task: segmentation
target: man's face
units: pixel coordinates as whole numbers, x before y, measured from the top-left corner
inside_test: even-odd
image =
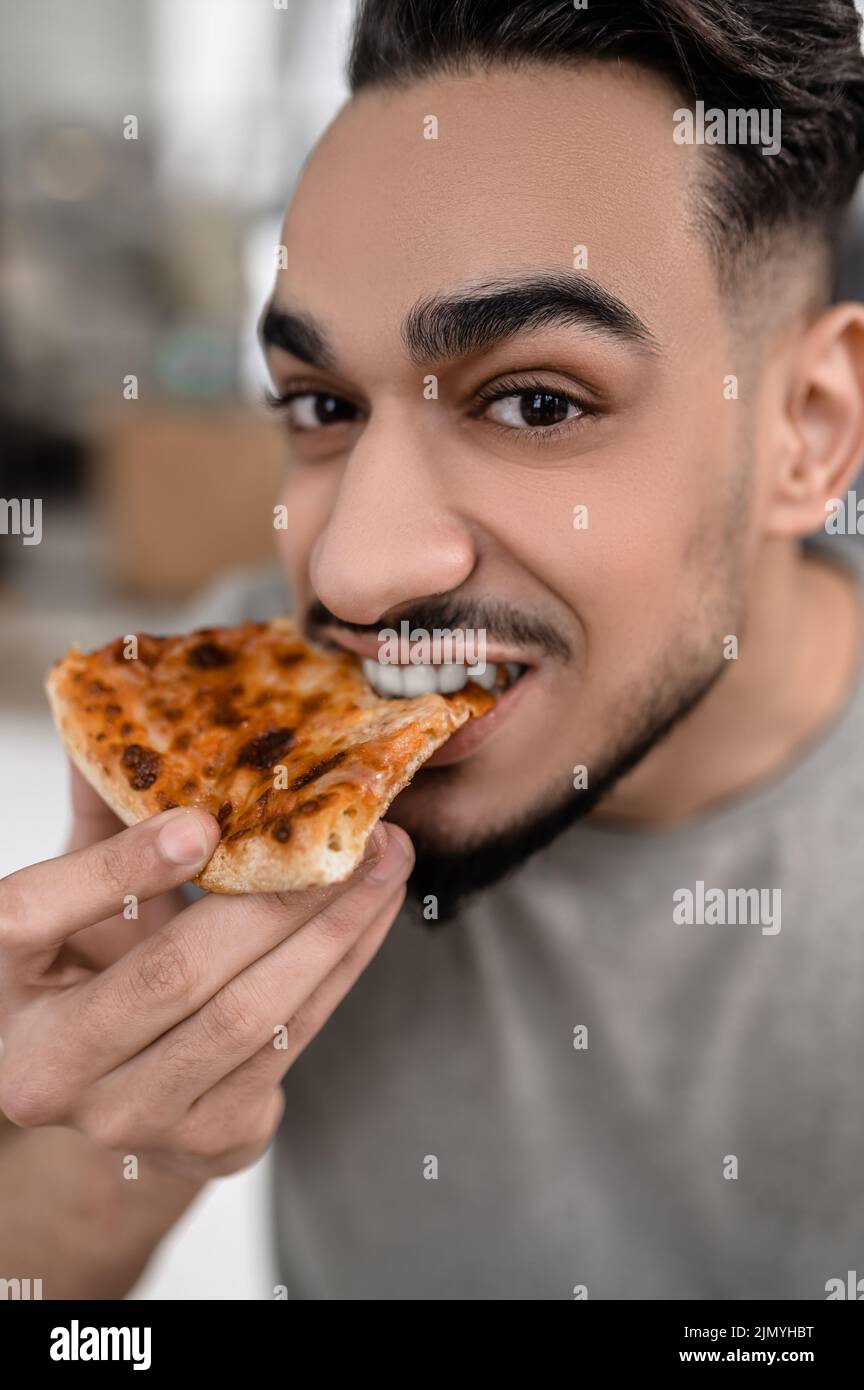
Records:
[[[396,94],[369,91],[345,106],[308,163],[283,229],[287,268],[279,272],[273,301],[279,342],[267,351],[276,390],[299,396],[286,411],[289,459],[285,556],[300,614],[322,603],[337,622],[309,629],[372,656],[378,630],[421,615],[423,625],[485,627],[488,658],[528,667],[491,716],[458,734],[397,800],[391,816],[434,847],[462,846],[500,834],[573,798],[574,766],[586,767],[589,790],[705,690],[723,667],[723,635],[738,632],[754,553],[752,481],[740,442],[743,402],[727,399],[723,381],[736,367],[712,262],[694,223],[699,150],[674,144],[672,112],[681,102],[660,80],[632,68],[592,65],[576,70],[541,67],[424,81]],[[330,353],[321,360],[318,340],[279,328],[281,309],[313,319]],[[464,306],[444,316],[432,303],[466,295],[485,297],[485,312]],[[590,282],[607,294],[572,303],[567,296]],[[503,283],[535,294],[490,295]],[[431,115],[437,119],[437,139],[423,138]],[[337,624],[369,625],[367,636]]]

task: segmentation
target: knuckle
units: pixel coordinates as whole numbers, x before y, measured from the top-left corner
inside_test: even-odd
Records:
[[[254,1039],[258,1030],[258,1020],[236,987],[225,986],[209,1002],[201,1012],[201,1022],[209,1038],[217,1045],[244,1046]]]
[[[19,1069],[7,1068],[0,1077],[0,1111],[15,1125],[26,1128],[33,1128],[56,1123],[64,1117],[65,1109],[62,1097],[47,1080],[37,1085],[30,1071],[26,1073]]]
[[[189,957],[175,940],[148,944],[136,961],[130,963],[129,986],[137,1001],[150,1005],[155,1001],[172,1001],[186,996],[193,982]]]
[[[133,868],[130,862],[131,857],[126,848],[122,849],[112,842],[106,842],[99,846],[98,854],[94,858],[92,871],[101,886],[111,893],[122,897],[129,889],[130,880],[133,875]]]
[[[224,1128],[220,1125],[204,1123],[199,1121],[187,1125],[177,1139],[177,1148],[183,1157],[211,1163],[226,1155],[232,1147],[231,1141]]]
[[[134,1146],[131,1129],[124,1115],[117,1110],[106,1108],[90,1114],[80,1125],[81,1130],[98,1148],[111,1151],[116,1150],[125,1150]]]
[[[318,913],[315,920],[317,928],[326,939],[338,942],[349,939],[358,933],[364,924],[364,915],[355,895],[345,894],[329,903]]]
[[[146,1114],[141,1114],[133,1103],[103,1103],[87,1107],[78,1120],[77,1127],[100,1149],[138,1152],[156,1147],[159,1141],[159,1132],[155,1129]]]
[[[201,1063],[201,1048],[195,1042],[185,1025],[166,1038],[162,1059],[162,1074],[159,1081],[163,1089],[172,1093],[178,1089],[186,1086]]]
[[[222,1111],[208,1116],[206,1120],[200,1119],[188,1126],[179,1142],[183,1158],[205,1166],[210,1176],[224,1176],[254,1161],[270,1143],[284,1108],[284,1101],[277,1097],[276,1107],[269,1101],[264,1112],[253,1116],[246,1111],[239,1116],[234,1106],[228,1114]]]

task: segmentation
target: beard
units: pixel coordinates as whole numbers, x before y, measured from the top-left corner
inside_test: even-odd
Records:
[[[640,680],[623,692],[609,721],[619,730],[610,750],[593,764],[590,786],[547,800],[504,829],[457,847],[442,844],[420,826],[409,828],[417,859],[408,884],[408,901],[426,926],[450,922],[467,899],[503,879],[581,820],[587,817],[624,777],[677,727],[703,700],[730,666],[722,654],[724,635],[736,632],[742,639],[747,627],[743,557],[752,475],[752,451],[747,441],[742,413],[739,465],[730,471],[723,525],[706,531],[693,549],[703,556],[704,572],[712,577],[690,622],[679,630],[678,641],[668,643],[650,678]],[[422,775],[444,786],[458,773],[455,766],[423,770]],[[427,919],[420,910],[430,894],[437,899],[437,919]],[[646,700],[644,690],[648,685],[652,692]]]
[[[663,680],[633,732],[619,739],[616,748],[593,773],[590,787],[576,789],[525,814],[518,822],[496,833],[458,848],[444,847],[421,828],[410,829],[417,859],[408,884],[408,900],[415,916],[431,927],[451,921],[468,898],[503,879],[577,822],[587,817],[612,789],[701,702],[729,666],[723,657],[708,670],[703,664],[684,681]],[[452,777],[455,768],[425,769],[423,776],[440,782]],[[437,918],[428,920],[420,911],[431,894],[437,901]]]

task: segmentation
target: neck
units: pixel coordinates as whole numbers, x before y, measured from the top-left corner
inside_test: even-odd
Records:
[[[627,776],[618,783],[597,812],[597,819],[663,825],[684,821],[777,775],[843,709],[857,676],[862,620],[858,584],[846,570],[789,542],[770,542],[754,573],[746,633],[741,637],[738,657],[695,710]]]

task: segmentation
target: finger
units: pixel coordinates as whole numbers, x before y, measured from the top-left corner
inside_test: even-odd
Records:
[[[227,982],[204,1005],[98,1084],[102,1099],[129,1094],[159,1095],[160,1113],[180,1113],[274,1037],[274,1028],[295,1014],[357,941],[363,930],[381,917],[385,904],[393,904],[412,867],[413,853],[407,836],[390,825],[391,857],[386,856],[348,892],[332,901],[284,941]],[[388,926],[398,908],[397,903],[388,917]],[[387,878],[372,877],[386,872]]]
[[[365,859],[350,880],[318,889],[290,894],[224,896],[215,894],[190,906],[95,977],[56,1000],[56,1047],[62,1051],[64,1073],[83,1087],[123,1065],[206,1004],[222,987],[337,898],[354,892],[364,875],[372,872],[387,843],[387,831],[381,824],[370,838]],[[383,894],[374,888],[366,890],[379,900]]]
[[[376,954],[405,900],[405,884],[401,884],[382,910],[288,1024],[287,1033],[269,1043],[193,1103],[173,1132],[174,1142],[181,1151],[219,1156],[219,1171],[231,1172],[251,1161],[268,1147],[284,1111],[284,1096],[279,1082],[298,1056],[320,1030]]]
[[[194,1123],[189,1116],[181,1134],[172,1133],[170,1149],[149,1148],[147,1152],[148,1163],[199,1182],[234,1173],[256,1161],[268,1148],[284,1112],[285,1102],[280,1088],[271,1088],[270,1092],[243,1113],[205,1115],[196,1116]]]
[[[382,908],[381,912],[364,931],[322,982],[290,1017],[274,1027],[274,1037],[248,1059],[192,1104],[193,1115],[199,1106],[213,1105],[224,1106],[227,1112],[255,1099],[279,1084],[285,1074],[328,1020],[377,953],[404,903],[405,889],[404,883]]]
[[[73,822],[66,849],[70,851],[85,847],[116,834],[123,829],[123,824],[85,778],[73,761],[68,758],[70,802],[73,816]]]
[[[143,901],[174,888],[195,876],[213,854],[221,833],[216,819],[203,811],[177,808],[149,819],[102,842],[26,868],[0,880],[0,949],[10,952],[13,958],[34,956],[57,947],[76,932],[121,912],[130,893]]]

